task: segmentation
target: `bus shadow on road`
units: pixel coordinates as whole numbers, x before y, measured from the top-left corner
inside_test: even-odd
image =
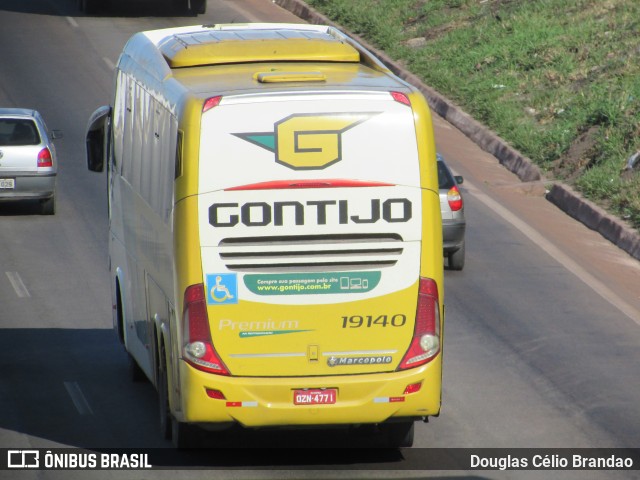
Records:
[[[153,468],[167,469],[258,470],[378,470],[385,471],[414,470],[432,470],[433,465],[449,470],[465,466],[468,458],[454,449],[396,449],[378,448],[377,440],[365,431],[354,433],[338,428],[304,429],[240,429],[223,435],[219,432],[203,432],[201,448],[190,450],[176,450],[160,435],[156,390],[150,382],[135,382],[131,379],[126,355],[112,329],[14,328],[0,329],[0,441],[1,448],[18,448],[28,443],[21,435],[43,439],[52,446],[69,447],[101,452],[149,453]],[[474,479],[480,477],[456,477]]]

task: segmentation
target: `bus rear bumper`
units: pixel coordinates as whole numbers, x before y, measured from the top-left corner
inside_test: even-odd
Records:
[[[376,374],[283,378],[227,377],[204,373],[181,361],[180,372],[182,381],[180,410],[172,413],[180,422],[206,424],[236,423],[246,427],[340,425],[376,424],[403,418],[422,418],[439,414],[441,398],[441,354],[425,366],[405,371]],[[336,389],[335,404],[294,404],[295,392],[306,389],[313,391],[323,389]]]

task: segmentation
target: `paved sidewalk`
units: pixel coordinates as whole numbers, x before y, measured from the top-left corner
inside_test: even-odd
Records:
[[[532,161],[513,148],[488,128],[477,121],[448,99],[424,83],[416,76],[405,69],[383,52],[377,49],[361,38],[336,24],[301,0],[272,0],[278,5],[309,23],[331,25],[343,30],[375,54],[398,76],[422,91],[431,106],[432,110],[463,133],[481,148],[494,156],[499,162],[516,175],[524,182],[545,181],[541,171]],[[592,202],[583,197],[569,186],[553,180],[548,180],[550,187],[546,198],[559,208],[591,229],[597,231],[605,238],[640,261],[640,233],[634,229],[621,219],[608,213]]]

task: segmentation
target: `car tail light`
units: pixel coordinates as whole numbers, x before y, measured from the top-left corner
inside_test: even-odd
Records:
[[[48,147],[44,147],[38,154],[37,161],[37,166],[40,167],[52,167],[53,165],[52,157],[51,152]]]
[[[427,363],[437,356],[440,350],[440,315],[437,284],[433,279],[421,277],[419,281],[417,311],[413,337],[411,343],[397,370],[403,370],[416,367]]]
[[[447,200],[452,211],[458,211],[462,209],[463,205],[463,200],[459,190],[457,186],[453,186],[447,193]]]
[[[216,352],[212,342],[203,284],[190,285],[185,291],[184,298],[183,329],[183,357],[190,365],[199,370],[220,375],[230,375],[228,370]]]

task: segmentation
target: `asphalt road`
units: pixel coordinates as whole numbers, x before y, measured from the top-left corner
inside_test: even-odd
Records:
[[[463,272],[445,271],[446,324],[443,410],[440,417],[416,427],[416,447],[410,452],[342,451],[324,450],[296,452],[292,446],[343,447],[346,441],[339,432],[252,432],[241,438],[233,452],[191,456],[168,453],[163,470],[151,472],[0,471],[0,478],[416,478],[440,476],[460,478],[552,478],[535,472],[419,472],[421,448],[541,448],[640,447],[640,263],[545,202],[542,184],[523,184],[443,120],[436,119],[436,141],[454,170],[463,175],[467,220],[467,262]],[[87,171],[84,156],[84,136],[87,120],[95,108],[111,101],[114,65],[126,40],[136,31],[189,24],[253,21],[301,21],[268,0],[210,0],[206,16],[174,16],[170,8],[113,0],[114,7],[95,16],[81,16],[74,0],[0,0],[0,105],[37,108],[52,129],[61,129],[65,137],[56,143],[60,162],[56,216],[39,216],[36,204],[0,204],[0,448],[61,447],[104,448],[170,448],[158,432],[155,391],[150,384],[129,382],[125,355],[112,330],[107,256],[106,178]],[[553,478],[605,478],[602,472],[554,472]],[[639,478],[630,473],[608,472],[606,478]],[[266,456],[263,446],[279,447]]]

